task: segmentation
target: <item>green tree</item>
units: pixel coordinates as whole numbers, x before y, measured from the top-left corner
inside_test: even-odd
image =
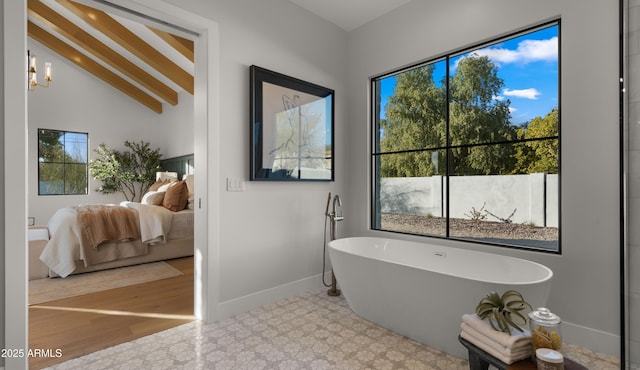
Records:
[[[64,132],[53,130],[40,130],[38,136],[39,144],[38,148],[39,164],[39,190],[40,194],[65,194],[64,189],[64,169],[65,155],[63,141]]]
[[[63,163],[64,161],[65,154],[63,142],[64,135],[64,131],[48,130],[40,130],[38,135],[39,145],[39,162],[56,162]]]
[[[40,129],[38,137],[39,173],[39,188],[40,194],[86,194],[87,190],[87,165],[86,150],[87,134],[69,132],[54,130]]]
[[[510,124],[509,101],[496,99],[505,83],[498,75],[498,68],[488,57],[471,54],[459,60],[455,74],[449,78],[449,102],[450,146],[481,144],[454,148],[449,152],[452,174],[461,175],[484,174],[502,174],[511,173],[515,165],[512,146],[496,144],[488,145],[483,144],[514,140],[517,132]],[[433,79],[434,65],[428,65],[397,75],[395,89],[386,106],[385,119],[380,121],[381,133],[380,148],[381,152],[409,151],[404,153],[384,155],[381,159],[381,177],[429,176],[442,172],[445,165],[445,152],[435,150],[446,146],[446,133],[447,86],[443,83],[438,86]],[[434,150],[419,151],[430,148]]]
[[[162,155],[158,149],[150,149],[150,143],[142,141],[136,144],[125,140],[124,144],[127,149],[123,151],[109,149],[105,144],[100,144],[98,148],[94,150],[97,155],[96,159],[89,161],[89,171],[94,178],[102,181],[102,186],[96,190],[105,194],[121,192],[127,201],[140,201],[143,195],[155,181],[155,175],[159,168]]]
[[[385,152],[442,147],[445,143],[445,119],[446,105],[444,91],[437,87],[433,80],[434,65],[428,65],[398,75],[394,92],[386,107],[386,119],[380,121],[381,131],[385,134],[380,143],[381,151]],[[381,162],[381,177],[391,177],[430,176],[437,172],[433,165],[430,152],[409,152],[401,154],[385,155]]]
[[[525,126],[518,129],[517,135],[519,139],[539,138],[541,140],[527,141],[517,145],[514,157],[517,163],[513,173],[548,173],[557,174],[559,161],[558,154],[558,109],[555,108],[543,118],[538,116],[532,120]]]
[[[460,60],[456,72],[450,79],[450,131],[451,145],[480,144],[513,140],[516,136],[516,132],[510,124],[509,100],[496,100],[504,85],[504,81],[498,77],[498,69],[488,57],[472,54]],[[513,151],[510,145],[482,145],[478,146],[454,148],[451,152],[452,173],[457,175],[472,174],[503,174],[511,172],[515,163],[512,157]]]

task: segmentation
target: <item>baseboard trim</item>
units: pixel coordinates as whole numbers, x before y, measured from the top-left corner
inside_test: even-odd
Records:
[[[218,308],[219,319],[224,319],[235,315],[244,312],[284,299],[307,292],[311,290],[322,288],[324,286],[322,282],[322,274],[309,277],[257,292],[241,297],[219,303]]]
[[[594,352],[599,353],[616,356],[620,357],[620,343],[621,341],[620,336],[595,329],[563,321],[562,326],[563,342],[587,348]]]

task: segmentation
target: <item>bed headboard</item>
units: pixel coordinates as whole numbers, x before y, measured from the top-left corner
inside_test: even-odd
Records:
[[[194,174],[194,155],[192,154],[169,158],[161,160],[161,167],[162,171],[177,172],[178,176],[178,179],[182,179],[184,175],[189,175]]]

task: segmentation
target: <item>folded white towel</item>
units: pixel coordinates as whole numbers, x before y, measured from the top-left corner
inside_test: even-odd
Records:
[[[525,342],[529,343],[531,339],[531,335],[530,331],[524,328],[524,333],[514,329],[511,330],[511,335],[497,330],[493,329],[489,323],[485,320],[480,319],[476,314],[466,314],[462,316],[462,321],[477,331],[490,338],[507,348],[517,348],[521,342]]]
[[[529,357],[531,352],[529,351],[524,351],[515,355],[510,356],[506,356],[485,343],[481,341],[477,343],[474,338],[466,332],[462,330],[461,337],[467,340],[494,357],[506,364],[511,364],[518,361]]]
[[[524,354],[530,354],[532,350],[530,341],[524,342],[525,341],[517,342],[516,347],[506,347],[500,344],[494,340],[488,337],[477,331],[465,323],[461,323],[462,332],[466,333],[473,338],[472,342],[475,343],[482,342],[507,357],[520,357]]]

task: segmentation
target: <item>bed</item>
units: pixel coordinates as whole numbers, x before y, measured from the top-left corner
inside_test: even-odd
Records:
[[[193,175],[189,175],[182,181],[164,180],[158,179],[162,186],[149,191],[140,203],[124,201],[119,204],[101,205],[78,205],[61,208],[52,216],[46,227],[47,241],[29,241],[39,253],[39,261],[32,261],[34,253],[30,250],[30,280],[46,277],[64,277],[75,274],[189,256],[193,255],[194,247]],[[175,198],[179,192],[176,206],[166,200]],[[38,234],[42,238],[43,230],[34,230],[34,235]]]

